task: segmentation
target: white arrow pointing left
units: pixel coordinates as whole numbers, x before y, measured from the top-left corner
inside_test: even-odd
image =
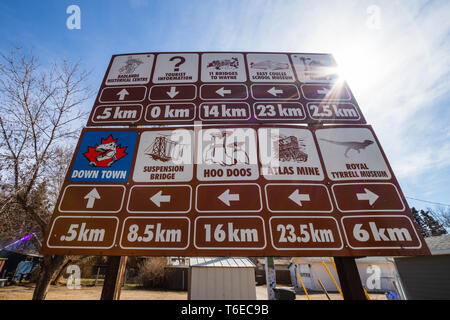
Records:
[[[357,193],[356,195],[358,200],[367,200],[369,201],[369,205],[373,205],[375,202],[379,197],[378,195],[365,188],[364,189],[364,193]]]
[[[129,93],[126,89],[122,89],[121,91],[116,94],[119,96],[119,100],[124,100],[125,96],[128,95],[129,95]]]
[[[151,197],[150,200],[154,203],[160,208],[161,202],[170,202],[171,198],[171,196],[169,195],[162,195],[162,190],[160,190],[160,191]]]
[[[282,94],[283,92],[283,90],[277,89],[275,89],[275,87],[270,88],[272,89],[267,90],[267,92],[274,96],[277,96],[277,94]]]
[[[93,188],[89,193],[84,196],[84,199],[88,199],[87,203],[86,208],[93,208],[95,200],[97,199],[101,199],[101,198],[96,188]]]
[[[299,189],[296,189],[289,197],[289,199],[296,203],[297,205],[302,206],[302,201],[310,201],[310,197],[309,194],[300,194]]]
[[[231,94],[231,90],[227,90],[223,87],[221,88],[217,90],[216,89],[216,94],[217,92],[220,96],[224,97],[225,94]]]
[[[230,190],[228,188],[226,191],[221,194],[218,198],[220,200],[228,206],[231,206],[230,201],[239,201],[240,199],[239,194],[230,194]]]

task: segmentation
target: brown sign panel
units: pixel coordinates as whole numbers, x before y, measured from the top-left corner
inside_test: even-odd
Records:
[[[255,216],[245,216],[241,215],[232,217],[210,216],[204,216],[198,217],[195,221],[195,236],[194,243],[196,248],[200,250],[208,249],[218,251],[240,250],[244,249],[253,250],[264,250],[267,245],[265,234],[264,221],[261,217]]]
[[[114,246],[116,238],[119,220],[117,217],[89,216],[59,216],[54,219],[50,229],[51,236],[48,237],[46,243],[46,247],[50,248],[65,249],[77,249],[81,250],[86,249],[101,249],[106,250],[110,249]]]
[[[337,220],[331,217],[312,216],[308,217],[299,217],[278,216],[270,218],[271,239],[273,246],[278,250],[291,250],[295,249],[302,250],[339,250],[343,249],[343,241],[340,232]]]
[[[106,128],[84,129],[69,169],[41,252],[46,254],[229,256],[315,256],[424,255],[430,253],[415,224],[403,194],[372,128],[367,125],[340,125],[309,127],[274,125],[215,125],[116,129]]]
[[[108,213],[118,213],[122,209],[126,188],[120,185],[69,185],[64,189],[59,206],[59,212],[91,212]]]
[[[323,123],[366,124],[365,120],[353,95],[343,80],[333,73],[336,68],[333,57],[329,54],[317,55],[293,53],[209,52],[177,52],[168,53],[120,54],[112,57],[90,115],[87,126],[192,124],[203,121],[213,124],[244,123]]]
[[[190,236],[190,220],[182,217],[130,217],[124,220],[120,243],[120,247],[126,250],[181,250],[185,249],[189,246]],[[161,251],[161,255],[165,254]]]
[[[124,104],[120,105],[116,104],[112,104],[110,105],[101,105],[93,110],[92,122],[98,125],[105,123],[111,123],[124,124],[132,122],[138,122],[142,118],[143,110],[143,106],[140,104]]]
[[[376,216],[350,216],[341,218],[346,238],[350,247],[354,250],[380,250],[387,249],[398,250],[398,254],[423,247],[423,241],[419,236],[410,218],[405,216],[387,215],[380,215]]]
[[[150,101],[164,101],[185,100],[194,100],[197,95],[197,89],[195,85],[186,85],[156,85],[151,87],[149,97]]]

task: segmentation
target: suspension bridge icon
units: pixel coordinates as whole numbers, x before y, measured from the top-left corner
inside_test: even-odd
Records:
[[[144,153],[149,156],[154,160],[162,161],[163,162],[180,160],[183,156],[185,147],[187,147],[187,144],[182,144],[178,142],[171,140],[166,136],[163,135],[155,137],[155,138],[152,144],[145,149]]]
[[[205,163],[210,164],[219,164],[222,166],[233,166],[239,164],[250,164],[249,156],[245,150],[245,141],[236,141],[233,135],[233,131],[222,130],[209,133],[211,137],[211,142],[205,150],[203,159]],[[229,142],[232,138],[233,142]]]
[[[306,162],[308,159],[308,154],[302,151],[306,146],[304,143],[303,139],[299,139],[295,136],[291,136],[273,135],[272,137],[272,141],[274,152],[274,156],[281,161],[286,162],[284,161]]]

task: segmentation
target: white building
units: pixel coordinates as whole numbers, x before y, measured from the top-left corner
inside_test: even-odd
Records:
[[[328,272],[328,270],[341,289],[341,287],[337,273],[334,266],[329,257],[295,257],[291,259],[291,264],[289,268],[291,272],[291,280],[296,292],[304,292],[296,272],[298,272],[307,290],[322,292],[322,290],[318,281],[319,279],[328,292],[338,292],[336,287]],[[397,287],[399,283],[394,283],[396,280],[396,270],[392,258],[380,257],[366,257],[364,258],[356,259],[356,263],[362,283],[368,292],[382,292],[393,291],[398,292]]]

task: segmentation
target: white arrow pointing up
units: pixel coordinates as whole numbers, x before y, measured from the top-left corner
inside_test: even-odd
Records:
[[[231,90],[227,90],[223,88],[225,87],[223,87],[221,88],[217,90],[216,89],[216,94],[217,92],[220,96],[224,97],[225,94],[231,94]]]
[[[274,96],[277,96],[277,94],[282,94],[283,92],[283,90],[279,89],[275,89],[275,87],[270,88],[272,89],[267,90],[267,92]]]
[[[180,92],[176,91],[176,87],[172,86],[170,89],[170,91],[166,92],[169,96],[171,98],[173,98]]]
[[[357,193],[356,195],[358,200],[367,200],[369,201],[369,205],[373,205],[375,202],[379,197],[378,195],[365,188],[364,189],[365,193]]]
[[[296,189],[289,197],[289,199],[296,203],[297,205],[302,206],[302,201],[310,201],[310,197],[309,194],[300,194],[298,189]]]
[[[125,88],[123,89],[119,92],[116,94],[119,96],[119,100],[124,100],[125,96],[130,94],[129,93]]]
[[[97,199],[101,199],[101,198],[96,188],[93,188],[89,193],[84,196],[84,199],[88,199],[87,203],[86,208],[93,208],[95,200]]]
[[[160,191],[151,197],[150,200],[154,203],[160,208],[161,202],[170,202],[171,198],[171,196],[169,195],[162,195],[162,190],[160,190]]]
[[[240,199],[239,194],[230,194],[230,190],[228,188],[226,191],[221,194],[218,198],[220,200],[228,206],[230,206],[230,201],[239,201]]]

